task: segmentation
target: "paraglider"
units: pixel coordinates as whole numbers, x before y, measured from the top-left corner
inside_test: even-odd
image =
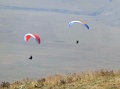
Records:
[[[68,22],[70,23],[68,24],[70,28],[74,23],[79,23],[83,25],[88,29],[89,29],[89,27],[85,22],[77,21],[70,21],[72,22]]]
[[[27,33],[26,35],[25,33],[24,39],[27,43],[28,41],[32,36],[35,40],[36,40],[39,45],[40,43],[40,37],[36,34]]]
[[[84,22],[78,21],[73,21],[69,22],[68,26],[70,27],[74,24],[76,23],[81,24],[86,28],[89,30],[89,26]],[[78,42],[80,41],[76,40],[76,44],[80,43]]]
[[[36,34],[27,33],[26,35],[25,33],[24,39],[27,43],[31,37],[35,39],[38,44],[40,44],[40,37]],[[32,58],[32,54],[29,58],[31,61],[33,57]]]

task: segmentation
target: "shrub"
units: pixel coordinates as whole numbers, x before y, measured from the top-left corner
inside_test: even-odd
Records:
[[[10,87],[10,83],[9,82],[5,82],[5,81],[0,84],[0,85],[3,89],[5,87],[9,88]]]

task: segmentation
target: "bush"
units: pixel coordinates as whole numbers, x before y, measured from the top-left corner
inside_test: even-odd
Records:
[[[5,87],[9,88],[10,87],[10,83],[9,82],[5,82],[5,81],[0,84],[0,85],[3,89]]]

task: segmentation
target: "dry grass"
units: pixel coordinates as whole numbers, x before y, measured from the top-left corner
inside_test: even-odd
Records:
[[[37,79],[38,80],[25,79],[21,81],[16,81],[12,83],[8,89],[120,89],[120,71],[115,71],[111,70],[111,71],[100,69],[102,70],[91,72],[86,72],[82,73],[78,74],[80,73],[75,73],[66,75],[62,75],[58,74],[60,75],[49,76],[45,78]],[[1,87],[0,89],[7,89],[7,87]]]

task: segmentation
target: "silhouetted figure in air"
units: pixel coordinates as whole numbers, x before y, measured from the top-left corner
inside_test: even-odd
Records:
[[[32,55],[28,58],[31,60],[32,60]]]
[[[77,40],[76,43],[77,44],[80,42]]]

